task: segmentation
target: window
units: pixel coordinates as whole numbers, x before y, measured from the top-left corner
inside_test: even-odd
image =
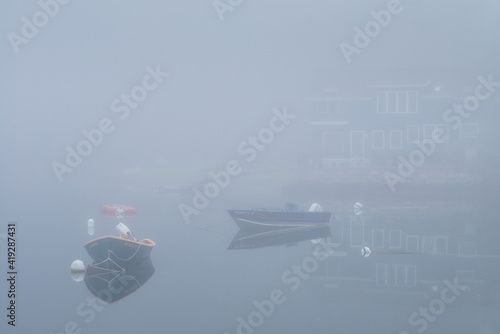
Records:
[[[447,255],[448,253],[448,240],[447,236],[423,236],[422,241],[422,253],[433,254]]]
[[[387,107],[386,112],[389,113],[397,113],[398,111],[398,96],[397,92],[387,92],[386,95],[387,103]]]
[[[376,285],[379,286],[385,286],[386,284],[386,265],[384,264],[377,264],[376,267]]]
[[[384,131],[380,130],[374,130],[373,133],[373,140],[372,145],[373,149],[384,149],[385,147],[385,140]]]
[[[339,102],[334,100],[320,99],[312,101],[312,111],[317,114],[321,114],[325,115],[327,114],[334,115],[338,114],[339,110]]]
[[[416,265],[405,265],[406,273],[406,280],[405,285],[409,287],[415,287],[416,285],[416,274],[417,270],[416,269]]]
[[[431,236],[423,236],[422,243],[422,252],[425,253],[430,254],[434,252],[434,238]]]
[[[448,237],[446,236],[436,236],[434,240],[434,254],[447,255],[448,251]]]
[[[449,132],[448,125],[444,124],[425,124],[423,130],[423,138],[426,139],[430,139],[436,142],[437,143],[448,143],[449,136]]]
[[[337,232],[332,234],[330,238],[331,238],[332,243],[336,243],[341,244],[343,243],[344,225],[342,220],[339,220],[335,219],[333,223],[333,230]]]
[[[314,106],[314,112],[319,113],[327,113],[328,111],[328,101],[315,101],[313,102]]]
[[[386,264],[386,285],[389,286],[396,286],[397,278],[397,266],[398,265],[390,263],[392,264]]]
[[[373,229],[372,232],[372,246],[375,248],[383,249],[384,247],[384,230],[382,229]]]
[[[332,115],[337,115],[339,111],[339,102],[337,101],[328,101],[328,112]]]
[[[390,230],[389,238],[390,248],[401,248],[401,242],[402,234],[401,230]]]
[[[408,125],[407,128],[407,143],[418,143],[419,141],[419,125]]]
[[[378,92],[377,95],[377,112],[380,113],[386,113],[388,112],[387,101],[388,100],[386,92]]]
[[[406,238],[406,250],[407,252],[418,253],[418,236],[416,235],[407,235]]]
[[[479,125],[476,123],[462,123],[460,129],[460,137],[477,137],[479,133]]]
[[[474,242],[460,242],[459,247],[459,256],[477,256],[477,244]]]
[[[364,159],[365,149],[365,135],[364,131],[351,131],[351,159]]]
[[[377,263],[376,266],[376,285],[380,287],[416,287],[416,265],[410,265],[386,263]]]
[[[417,91],[382,91],[377,93],[377,107],[378,113],[417,113]]]
[[[363,247],[364,245],[364,222],[361,220],[357,220],[353,217],[351,217],[350,226],[350,246],[353,247]]]
[[[398,130],[394,130],[390,132],[390,148],[393,149],[401,149],[402,147],[402,131]]]
[[[323,132],[323,158],[330,159],[341,159],[343,156],[343,132]]]

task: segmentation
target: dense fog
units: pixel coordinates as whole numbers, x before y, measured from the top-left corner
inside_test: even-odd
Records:
[[[1,167],[0,268],[7,277],[15,256],[16,280],[1,282],[2,333],[153,333],[157,331],[185,333],[365,333],[499,333],[498,234],[494,209],[499,196],[500,16],[499,0],[254,1],[234,0],[177,1],[109,1],[25,0],[0,4],[2,70],[0,107]],[[116,234],[115,224],[123,221],[139,239],[149,238],[155,242],[150,261],[130,271],[145,272],[140,290],[110,305],[96,301],[91,286],[71,281],[69,266],[76,259],[92,262],[83,245],[95,238]],[[272,230],[247,231],[227,209],[286,208],[286,212],[309,209],[314,202],[331,215],[326,225],[289,230],[266,220]],[[102,216],[101,205],[122,204],[138,209],[134,216]],[[95,219],[95,236],[87,232],[87,219]],[[15,323],[9,316],[11,302],[16,304]],[[313,214],[300,217],[313,225]],[[14,285],[16,297],[9,296]]]

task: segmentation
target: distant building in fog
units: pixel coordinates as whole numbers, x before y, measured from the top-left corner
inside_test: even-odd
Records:
[[[448,166],[475,159],[477,152],[478,140],[487,112],[482,105],[466,119],[461,119],[461,124],[455,129],[451,127],[457,123],[457,118],[451,119],[454,114],[445,114],[453,105],[462,103],[465,97],[473,95],[479,76],[489,74],[484,72],[467,73],[459,69],[383,69],[377,70],[370,69],[350,71],[322,71],[314,78],[309,101],[310,154],[307,161],[315,167],[326,169],[334,167],[378,167],[394,165],[399,155],[406,156],[424,140],[432,138],[433,131],[437,128],[441,129],[445,135],[443,142],[438,143],[436,153],[426,159],[425,166]]]

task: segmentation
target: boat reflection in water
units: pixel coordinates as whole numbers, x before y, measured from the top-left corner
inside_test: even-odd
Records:
[[[115,228],[120,235],[119,237],[113,236],[106,236],[95,239],[83,245],[94,262],[86,265],[80,260],[74,261],[71,266],[72,278],[76,281],[80,281],[84,280],[87,287],[91,293],[101,300],[107,303],[113,303],[129,295],[137,290],[149,280],[155,271],[151,261],[150,255],[151,251],[155,244],[151,239],[144,239],[139,241],[133,236],[128,227],[120,222]]]
[[[266,227],[250,229],[240,229],[234,237],[228,249],[251,249],[275,246],[285,245],[289,246],[294,245],[301,241],[311,240],[315,239],[326,238],[331,235],[330,224],[326,224],[316,225],[318,224],[312,226],[280,228],[268,228]]]
[[[316,239],[325,238],[331,235],[329,222],[330,220],[331,212],[324,212],[321,206],[316,203],[312,204],[308,211],[300,211],[297,205],[292,203],[286,203],[284,210],[278,209],[227,210],[228,212],[240,229],[234,237],[228,249],[250,249],[284,245],[290,246],[302,241]]]
[[[150,256],[132,260],[122,263],[118,265],[116,260],[112,256],[101,262],[94,262],[88,265],[85,272],[84,282],[91,293],[101,300],[107,303],[113,303],[120,300],[136,291],[142,286],[151,278],[155,271]]]

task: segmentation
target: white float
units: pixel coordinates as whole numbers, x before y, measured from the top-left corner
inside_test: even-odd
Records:
[[[89,219],[88,222],[88,233],[89,235],[93,235],[94,233],[94,221],[93,219]]]
[[[79,260],[76,260],[72,262],[71,267],[71,276],[74,281],[79,282],[83,280],[85,275],[85,265],[83,261]]]
[[[356,202],[354,205],[354,212],[356,215],[360,215],[362,212],[362,207],[363,207],[361,203],[360,202]]]
[[[361,255],[364,257],[368,257],[371,253],[371,252],[370,248],[365,246],[365,248],[364,246],[361,250]]]

